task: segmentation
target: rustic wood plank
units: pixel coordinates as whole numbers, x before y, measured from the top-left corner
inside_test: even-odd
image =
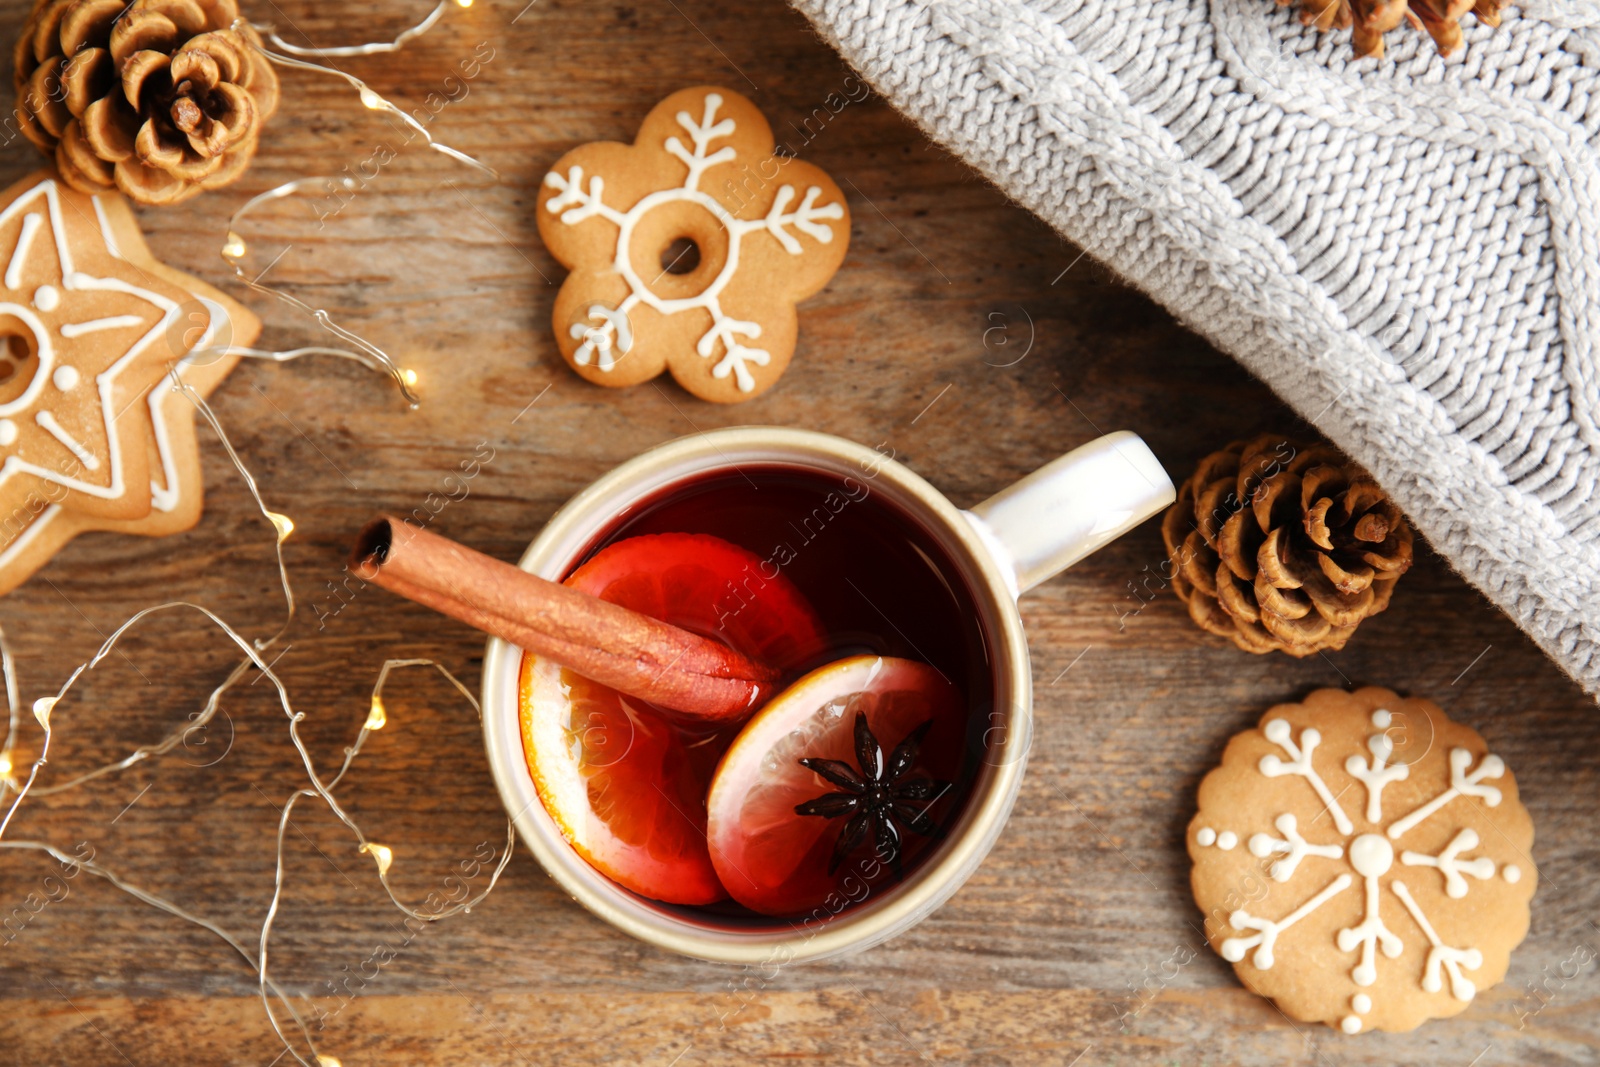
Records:
[[[303,610],[279,667],[306,718],[303,733],[324,766],[355,736],[376,668],[391,655],[434,656],[471,682],[481,661],[481,639],[374,590],[345,603],[331,594],[350,533],[375,510],[415,508],[483,441],[496,455],[437,526],[476,547],[511,559],[563,500],[616,463],[681,433],[749,422],[805,426],[892,448],[964,507],[1103,430],[1135,428],[1177,474],[1221,441],[1298,421],[1259,384],[952,160],[875,97],[822,121],[815,110],[849,73],[797,16],[778,5],[709,0],[619,5],[478,2],[396,57],[347,62],[380,91],[418,105],[487,40],[495,56],[431,125],[437,136],[499,167],[507,180],[490,190],[357,106],[337,82],[289,72],[283,109],[242,185],[171,210],[140,212],[153,246],[170,263],[228,284],[217,250],[226,216],[246,196],[295,177],[358,167],[384,145],[397,155],[346,208],[322,221],[306,204],[287,202],[252,231],[261,267],[287,246],[271,277],[393,350],[422,374],[425,406],[405,413],[386,383],[336,361],[240,368],[214,397],[218,413],[272,501],[298,523],[288,551]],[[666,955],[619,935],[570,902],[520,849],[495,895],[476,911],[407,939],[347,836],[325,812],[303,807],[290,834],[288,891],[274,942],[274,973],[321,1014],[326,1048],[347,1062],[1001,1064],[1600,1063],[1600,978],[1582,951],[1600,949],[1595,820],[1600,734],[1591,704],[1521,634],[1425,547],[1393,604],[1339,654],[1302,661],[1246,655],[1203,636],[1150,576],[1161,554],[1159,533],[1147,526],[1026,599],[1039,720],[1031,768],[1010,826],[985,866],[945,908],[913,931],[867,954],[761,976]],[[1541,889],[1509,978],[1456,1019],[1403,1035],[1343,1036],[1287,1022],[1199,943],[1182,839],[1199,778],[1262,708],[1321,686],[1370,682],[1429,696],[1484,732],[1518,774],[1536,823]],[[835,281],[803,308],[800,351],[781,386],[746,406],[710,408],[667,383],[617,393],[588,386],[564,370],[547,330],[559,269],[540,245],[529,213],[543,168],[576,142],[630,136],[649,106],[675,88],[711,80],[751,94],[789,143],[842,181],[855,215],[850,257]],[[246,966],[213,938],[83,877],[34,915],[23,906],[53,869],[35,856],[0,856],[0,916],[25,912],[0,951],[0,1060],[19,1063],[268,1063],[277,1053]],[[28,807],[10,833],[93,847],[98,859],[252,940],[270,895],[276,809],[300,779],[273,693],[257,684],[227,698],[227,722],[180,753]],[[126,615],[164,597],[203,602],[254,636],[280,621],[269,533],[218,448],[207,445],[208,514],[197,531],[161,542],[89,535],[7,600],[4,611],[29,697],[52,689]],[[375,838],[397,844],[396,886],[420,900],[481,842],[503,842],[504,821],[470,713],[435,678],[391,688],[390,717],[342,791]],[[52,775],[118,755],[193,711],[233,658],[192,615],[160,621],[60,707]],[[297,0],[252,11],[323,44],[400,28],[413,5],[316,5]],[[314,325],[233,285],[263,315],[278,348],[318,340]],[[0,156],[0,179],[13,180],[36,162],[16,144]],[[354,978],[380,942],[398,952],[370,981]],[[4,0],[0,33],[12,40],[26,3]]]

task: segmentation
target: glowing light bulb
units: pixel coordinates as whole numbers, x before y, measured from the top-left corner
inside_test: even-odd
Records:
[[[373,694],[368,717],[363,728],[369,731],[382,729],[387,723],[386,709],[380,696]]]
[[[34,702],[32,710],[35,718],[47,732],[50,728],[49,720],[51,712],[57,701],[57,697],[41,697]]]
[[[405,368],[400,371],[402,380],[408,387],[414,387],[418,384],[419,376],[415,370],[409,368]]]
[[[266,515],[277,530],[277,540],[280,545],[291,535],[295,528],[293,521],[286,515],[267,510]]]
[[[361,847],[360,851],[366,852],[372,855],[377,863],[380,878],[386,875],[392,863],[393,857],[392,851],[389,847],[379,844],[369,842]]]
[[[0,754],[0,778],[9,777],[14,768],[9,753]]]
[[[456,4],[464,9],[472,7],[473,0],[456,0]]]
[[[362,86],[359,95],[362,104],[369,109],[380,110],[385,108],[386,103],[381,96],[366,86]]]
[[[318,1067],[342,1067],[342,1063],[338,1058],[320,1053],[316,1056]]]
[[[223,256],[232,259],[242,258],[247,253],[247,245],[239,235],[231,231],[227,235],[222,251]]]

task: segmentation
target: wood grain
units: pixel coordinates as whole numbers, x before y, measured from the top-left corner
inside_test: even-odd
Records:
[[[378,172],[341,210],[285,201],[247,234],[270,278],[393,350],[421,375],[424,406],[407,413],[387,383],[338,361],[242,366],[214,395],[219,416],[271,503],[298,524],[287,547],[302,610],[279,664],[320,764],[336,762],[366,715],[367,692],[384,658],[430,655],[473,683],[483,646],[479,636],[380,592],[334,594],[350,536],[375,511],[410,512],[481,446],[494,454],[435,528],[483,551],[511,560],[558,505],[612,465],[682,433],[747,422],[805,426],[892,448],[963,507],[1104,430],[1136,429],[1179,477],[1220,442],[1299,422],[1266,389],[957,163],[874,96],[832,115],[822,103],[850,74],[797,15],[774,3],[477,2],[396,56],[342,62],[380,91],[416,107],[454,92],[429,129],[505,175],[492,189],[359,106],[336,81],[288,71],[283,106],[242,184],[173,209],[140,212],[152,246],[168,263],[228,285],[218,251],[226,217],[246,196],[307,173]],[[1015,816],[988,862],[951,902],[912,932],[857,957],[759,975],[669,956],[620,935],[565,898],[520,847],[496,893],[472,913],[408,936],[346,832],[314,805],[302,805],[289,834],[287,891],[273,944],[273,972],[318,1012],[324,1049],[347,1063],[403,1063],[1250,1064],[1600,1064],[1600,895],[1594,798],[1600,793],[1600,721],[1579,690],[1426,546],[1390,608],[1335,656],[1253,657],[1199,633],[1154,577],[1161,537],[1151,523],[1025,599],[1037,691],[1037,741]],[[1199,939],[1182,840],[1199,778],[1262,708],[1320,686],[1371,683],[1429,696],[1484,733],[1517,774],[1537,826],[1534,925],[1506,980],[1457,1018],[1404,1035],[1345,1036],[1292,1023],[1245,990]],[[652,104],[676,88],[708,81],[752,95],[790,146],[840,180],[855,219],[850,256],[830,287],[803,306],[796,361],[779,386],[746,406],[713,408],[664,381],[619,393],[582,383],[559,361],[547,322],[561,271],[537,241],[530,212],[543,168],[576,143],[629,137]],[[278,1055],[246,965],[212,937],[81,876],[0,947],[0,1063],[268,1064]],[[133,880],[215,918],[252,945],[270,895],[276,811],[301,777],[270,687],[244,684],[223,703],[227,718],[182,751],[27,807],[7,835],[79,844]],[[95,534],[78,540],[3,605],[28,699],[54,689],[125,616],[163,598],[202,602],[253,636],[281,620],[269,531],[214,441],[204,433],[208,506],[199,529],[162,542]],[[411,900],[425,899],[480,842],[503,843],[504,821],[471,713],[440,679],[420,672],[389,688],[390,728],[376,735],[340,793],[374,838],[396,847],[393,881]],[[51,777],[121,754],[191,714],[234,657],[193,614],[160,618],[58,708]],[[250,11],[295,39],[331,43],[388,35],[421,14],[418,5],[266,3]],[[15,914],[53,868],[40,858],[0,855],[0,915]],[[323,340],[305,318],[232,285],[266,319],[274,348]],[[36,164],[31,148],[15,140],[0,158],[6,183]],[[486,41],[493,54],[474,79],[446,84]],[[0,33],[13,40],[27,5],[3,0]],[[380,943],[396,956],[362,980]]]

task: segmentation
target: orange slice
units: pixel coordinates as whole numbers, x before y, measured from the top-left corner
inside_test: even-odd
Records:
[[[520,712],[525,756],[542,804],[573,849],[598,870],[631,891],[672,904],[706,904],[726,898],[707,851],[705,796],[720,737],[687,738],[660,710],[590,680],[547,659],[525,653],[519,678]],[[708,534],[658,534],[625,539],[603,549],[565,580],[566,585],[723,641],[738,651],[775,666],[790,667],[816,657],[824,646],[821,624],[805,599],[780,573],[762,574],[760,557]]]
[[[694,770],[688,750],[675,729],[650,708],[548,660],[527,653],[523,660],[520,683],[524,751],[541,801],[569,844],[591,865],[626,888],[654,899],[677,904],[709,904],[726,896],[709,861],[705,836],[704,781]]]
[[[784,670],[811,666],[824,648],[823,630],[814,609],[775,564],[721,538],[703,534],[665,533],[626,538],[603,549],[572,574],[565,584],[668,623],[716,639],[762,663]]]
[[[710,855],[719,879],[736,901],[762,914],[792,916],[823,908],[835,912],[831,902],[864,900],[863,891],[891,882],[895,876],[876,854],[871,833],[830,873],[830,860],[846,819],[798,815],[794,808],[840,788],[799,762],[802,758],[839,760],[859,770],[854,735],[856,715],[862,712],[886,755],[922,724],[931,722],[910,773],[951,783],[959,778],[965,728],[964,705],[956,688],[935,668],[912,660],[858,655],[815,670],[775,697],[741,731],[716,769],[707,803]],[[909,867],[934,839],[909,831],[902,833],[902,864]],[[952,790],[946,790],[928,810],[936,826],[956,806]]]

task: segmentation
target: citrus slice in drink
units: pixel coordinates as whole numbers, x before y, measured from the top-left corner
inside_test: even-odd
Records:
[[[705,836],[704,782],[694,770],[684,741],[670,724],[645,705],[544,658],[525,653],[520,675],[521,717],[525,755],[541,801],[567,841],[592,866],[626,888],[654,899],[677,904],[709,904],[726,896],[709,861]]]
[[[679,904],[705,904],[726,898],[707,850],[705,800],[709,776],[724,736],[683,733],[661,710],[588,679],[548,659],[524,653],[519,680],[520,712],[525,756],[540,799],[566,840],[587,862],[619,884],[652,899]],[[625,539],[603,549],[565,580],[566,585],[725,642],[737,651],[779,667],[815,658],[823,646],[822,626],[804,597],[779,573],[762,574],[759,557],[717,537],[690,534],[664,534]]]
[[[609,545],[579,567],[564,584],[715,640],[769,666],[789,670],[813,666],[824,647],[823,628],[812,606],[774,563],[720,538],[704,534],[666,533],[630,537]]]
[[[965,740],[965,707],[956,688],[935,668],[909,659],[857,655],[812,671],[772,699],[741,731],[718,765],[708,797],[708,837],[712,862],[720,881],[736,901],[767,915],[829,917],[897,879],[895,867],[907,869],[932,845],[956,806],[954,782],[959,780]],[[873,780],[883,783],[898,769],[898,783],[931,782],[897,809],[899,850],[892,863],[870,830],[837,857],[840,835],[848,833],[851,810],[834,816],[798,814],[796,808],[830,794],[850,793],[838,783],[854,774],[871,793]],[[863,767],[857,716],[862,716],[881,753],[874,766]],[[895,768],[894,753],[912,738],[915,755],[905,767]]]

